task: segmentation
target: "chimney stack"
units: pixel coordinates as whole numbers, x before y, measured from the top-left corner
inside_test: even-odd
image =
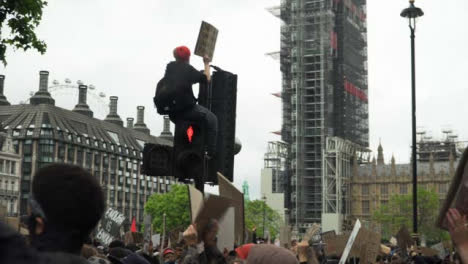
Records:
[[[4,83],[5,77],[4,75],[0,75],[0,106],[3,105],[10,105],[10,104],[6,98],[6,96],[4,94]]]
[[[137,109],[137,121],[134,126],[134,129],[137,131],[144,132],[142,133],[150,134],[150,130],[149,130],[144,122],[144,113],[145,107],[143,106],[138,106]]]
[[[133,129],[134,127],[134,118],[127,118],[127,128],[129,129]]]
[[[88,87],[85,85],[79,85],[79,98],[78,103],[73,110],[75,112],[77,112],[90,117],[93,117],[93,112],[92,112],[87,104],[87,91]]]
[[[117,108],[118,98],[117,96],[111,96],[110,99],[110,111],[109,113],[105,119],[105,121],[116,124],[120,126],[123,126],[123,122],[117,112]]]
[[[163,126],[163,130],[160,136],[161,138],[169,140],[173,140],[173,135],[170,130],[170,120],[168,116],[165,116],[163,117],[164,121]]]
[[[53,99],[48,91],[48,82],[49,72],[47,71],[40,71],[39,91],[35,93],[35,94],[32,98],[31,96],[30,102],[32,105],[47,104],[55,105],[55,100]]]

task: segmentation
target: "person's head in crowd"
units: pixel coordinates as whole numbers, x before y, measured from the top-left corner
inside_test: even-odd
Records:
[[[208,223],[204,229],[202,233],[202,236],[205,247],[215,247],[217,242],[217,236],[219,229],[219,225],[217,220],[215,219],[210,219]]]
[[[125,246],[127,247],[124,247],[130,250],[130,251],[135,252],[139,250],[140,249],[136,244],[132,243],[129,244]]]
[[[85,258],[86,259],[88,259],[93,256],[97,256],[98,255],[98,251],[93,247],[90,245],[84,244],[81,250],[81,256]]]
[[[134,253],[127,255],[127,256],[120,260],[122,264],[152,264],[142,256],[139,255],[135,253]]]
[[[125,245],[123,241],[119,240],[115,240],[111,242],[108,247],[109,249],[118,247],[123,248],[125,247]]]
[[[99,184],[93,176],[87,171],[77,166],[65,164],[52,164],[38,170],[33,178],[32,187],[32,193],[28,205],[28,227],[31,238],[31,245],[41,251],[60,252],[65,252],[79,255],[82,246],[104,213],[105,207],[105,203],[103,193]]]
[[[237,257],[244,260],[247,259],[249,253],[251,249],[255,244],[251,243],[250,244],[246,244],[239,247],[235,249],[235,251],[237,255]]]
[[[176,256],[175,251],[171,248],[166,248],[163,252],[163,259],[165,264],[175,264],[177,259]]]
[[[274,245],[268,244],[264,244],[260,245],[256,245],[251,248],[249,254],[247,258],[247,264],[269,264],[273,263],[290,264],[297,264],[299,263],[295,255],[289,250],[283,248],[279,248]]]
[[[245,261],[241,259],[236,258],[227,262],[229,264],[245,264]]]

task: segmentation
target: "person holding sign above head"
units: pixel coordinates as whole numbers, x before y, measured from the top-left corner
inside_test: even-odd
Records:
[[[207,131],[206,140],[207,138],[207,153],[209,157],[213,157],[216,152],[216,145],[218,126],[218,121],[216,116],[208,109],[198,104],[192,89],[192,85],[197,83],[204,84],[210,81],[210,63],[211,59],[207,56],[203,57],[204,65],[204,73],[200,72],[190,65],[190,58],[191,54],[190,49],[185,46],[181,46],[174,49],[173,53],[175,60],[171,62],[167,65],[164,77],[158,82],[154,99],[155,105],[159,114],[165,115],[169,115],[171,121],[175,123],[180,120],[186,120],[203,123]]]

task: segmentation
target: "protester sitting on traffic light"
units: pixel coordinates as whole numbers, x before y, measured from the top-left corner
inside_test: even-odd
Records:
[[[77,263],[88,263],[85,259],[79,256],[83,245],[103,214],[105,208],[104,197],[100,185],[90,173],[80,167],[64,164],[53,164],[39,170],[33,178],[32,193],[29,200],[27,221],[32,249],[28,247],[21,235],[7,228],[4,224],[0,222],[0,263]]]
[[[204,73],[197,71],[194,67],[189,64],[191,53],[189,49],[183,45],[174,49],[173,53],[175,60],[167,65],[164,77],[159,82],[157,86],[154,102],[159,114],[168,115],[174,123],[185,120],[202,123],[207,131],[205,137],[207,141],[207,152],[208,156],[214,156],[216,152],[216,145],[218,125],[217,117],[208,109],[198,104],[192,89],[192,85],[198,83],[204,84],[210,81],[210,59],[205,56],[203,60],[205,67]]]

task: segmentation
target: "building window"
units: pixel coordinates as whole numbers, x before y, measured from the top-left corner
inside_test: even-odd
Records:
[[[362,195],[369,195],[369,185],[365,184],[366,185],[362,185]]]
[[[15,161],[11,161],[10,174],[15,175],[16,173],[16,163]]]
[[[77,159],[76,157],[77,163],[80,166],[84,165],[83,164],[83,150],[80,148],[78,148],[77,151]]]
[[[400,187],[400,194],[407,194],[407,184],[401,184]]]
[[[447,183],[440,183],[439,186],[439,193],[442,194],[447,194],[448,190]]]
[[[388,195],[388,185],[386,184],[382,184],[381,187],[381,195]]]
[[[362,201],[362,213],[365,214],[369,214],[370,210],[370,202],[368,201]]]
[[[86,152],[86,164],[87,168],[91,168],[92,164],[91,165],[92,161],[92,153],[90,152]]]
[[[65,145],[63,143],[59,143],[58,146],[58,150],[57,161],[61,163],[62,162],[64,162],[65,156]]]

